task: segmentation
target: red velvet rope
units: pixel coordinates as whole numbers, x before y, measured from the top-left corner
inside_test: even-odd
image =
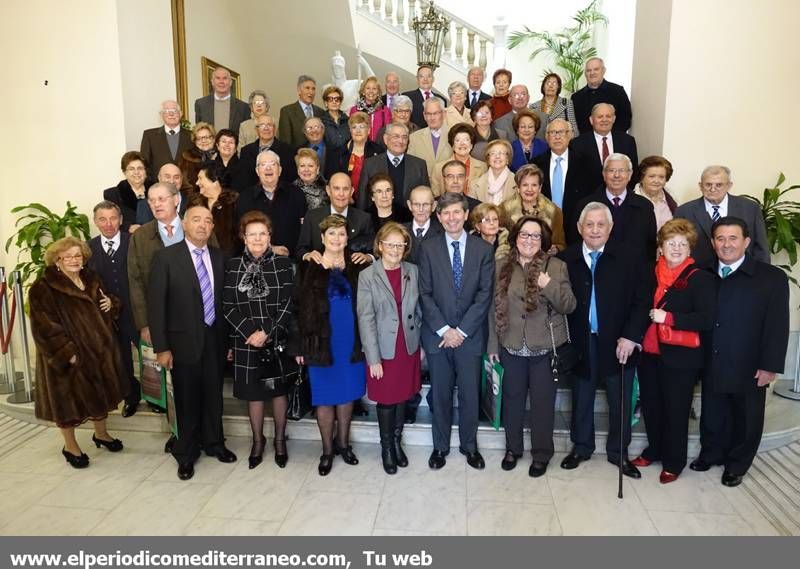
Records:
[[[9,321],[9,328],[7,334],[3,329],[2,319],[0,319],[0,353],[7,354],[15,321],[16,311],[16,296],[12,290],[12,292]],[[3,303],[5,300],[5,295],[8,283],[4,282],[0,284],[0,311],[2,308]]]

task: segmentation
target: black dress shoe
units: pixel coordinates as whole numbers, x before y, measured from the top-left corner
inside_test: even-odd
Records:
[[[516,466],[518,458],[521,458],[521,455],[516,454],[511,451],[506,451],[505,455],[501,462],[501,466],[502,470],[507,471],[513,470]]]
[[[436,470],[440,469],[445,466],[446,462],[446,452],[437,450],[433,450],[429,458],[428,464],[430,468]]]
[[[743,475],[735,475],[725,470],[723,473],[721,480],[722,484],[728,487],[735,487],[741,484],[743,479]]]
[[[459,448],[460,453],[466,456],[466,458],[468,465],[475,469],[481,470],[485,468],[485,463],[483,458],[479,451],[470,452]]]
[[[164,453],[171,453],[177,440],[175,436],[174,435],[170,435],[164,446]]]
[[[177,473],[179,479],[185,481],[191,479],[194,475],[194,468],[193,463],[189,462],[179,465]]]
[[[359,460],[354,453],[351,446],[347,445],[346,447],[335,447],[334,453],[341,456],[344,462],[349,465],[355,465],[359,464]]]
[[[641,474],[637,467],[632,464],[629,460],[625,459],[622,464],[622,474],[628,477],[636,479],[641,479]],[[619,467],[619,459],[615,460],[611,458],[607,458],[608,462],[615,465],[615,466]]]
[[[530,477],[539,477],[545,474],[548,466],[548,462],[533,461],[530,467],[528,472]]]
[[[274,454],[274,463],[281,468],[285,468],[288,461],[288,454],[286,448],[286,444],[285,439],[274,439],[273,443],[275,451]],[[283,452],[279,454],[279,446]]]
[[[148,402],[148,406],[151,411],[152,412],[158,414],[164,414],[166,411],[162,408],[152,403]]]
[[[104,447],[111,452],[119,452],[123,450],[123,444],[121,440],[113,438],[110,442],[102,439],[98,439],[93,433],[92,440],[97,448]]]
[[[704,472],[709,470],[713,466],[717,464],[712,462],[707,461],[701,457],[699,457],[691,462],[689,466],[691,470],[699,472]]]
[[[122,417],[127,418],[133,416],[137,412],[138,408],[138,402],[135,403],[131,402],[125,402],[121,413]]]
[[[571,470],[577,468],[580,463],[586,461],[590,460],[591,456],[584,456],[580,455],[573,451],[565,457],[562,461],[560,465],[562,469]]]
[[[74,455],[62,448],[62,454],[67,462],[74,468],[79,469],[87,468],[89,465],[89,457],[84,452],[79,455]]]
[[[218,461],[225,463],[231,463],[236,462],[237,458],[235,454],[224,446],[212,451],[206,450],[207,456],[211,456],[216,457]]]
[[[263,453],[266,442],[262,435],[262,439],[254,439],[251,446],[251,452],[248,458],[248,465],[249,469],[254,469],[262,463],[263,459]]]
[[[326,476],[331,472],[334,456],[333,454],[323,454],[320,459],[318,470],[320,476]]]

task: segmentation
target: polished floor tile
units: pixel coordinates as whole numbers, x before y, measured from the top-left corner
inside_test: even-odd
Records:
[[[16,517],[14,521],[3,528],[2,535],[55,536],[84,536],[89,534],[92,529],[98,525],[106,514],[105,511],[95,509],[67,508],[34,505]]]
[[[721,491],[722,487],[719,483],[714,483],[701,473],[695,472],[688,468],[683,471],[678,479],[674,482],[664,485],[659,482],[660,467],[656,465],[641,469],[643,476],[641,480],[632,482],[631,485],[646,509],[679,512],[723,514],[731,514],[735,513],[731,504],[726,500]]]
[[[701,513],[688,513],[684,512],[651,510],[649,514],[660,535],[667,536],[743,536],[752,535],[752,528],[738,515],[732,515]]]
[[[350,493],[336,493],[313,491],[304,489],[291,506],[279,531],[279,535],[367,535],[371,533],[380,500],[379,496]]]
[[[519,460],[516,468],[510,471],[503,471],[499,465],[505,453],[504,451],[488,451],[483,453],[486,461],[486,469],[481,471],[470,468],[466,468],[467,482],[467,499],[473,501],[484,501],[552,505],[553,501],[547,476],[533,478],[528,475],[528,470],[531,460],[528,452]]]
[[[65,476],[51,475],[37,475],[14,473],[5,473],[0,476],[3,484],[9,491],[3,493],[0,505],[0,534],[5,535],[13,534],[14,521],[24,512],[34,505],[45,495],[69,478]]]
[[[248,520],[239,520],[227,518],[216,518],[199,516],[190,522],[183,535],[192,536],[275,536],[280,526],[279,522],[267,522]]]
[[[469,501],[467,507],[467,521],[468,535],[473,536],[547,536],[562,535],[561,527],[555,507],[551,505],[539,505],[524,503],[490,502],[482,501]]]

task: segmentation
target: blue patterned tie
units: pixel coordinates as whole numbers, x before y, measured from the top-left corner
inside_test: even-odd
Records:
[[[732,271],[732,267],[728,266],[723,266],[721,269],[721,275],[723,279],[728,277],[731,273]]]
[[[463,281],[463,265],[460,253],[460,243],[454,240],[451,244],[453,248],[453,263],[452,265],[455,289],[457,293],[461,292]]]
[[[551,182],[551,192],[552,200],[559,208],[563,209],[563,171],[560,163],[563,161],[563,157],[556,157],[556,163],[553,174],[553,178]]]
[[[203,303],[204,313],[204,322],[209,326],[213,325],[215,318],[214,295],[212,286],[209,275],[203,260],[203,249],[193,249],[196,256],[195,265],[197,275],[200,286]]]
[[[711,218],[712,218],[712,222],[716,222],[720,219],[720,215],[719,210],[720,206],[716,205],[712,205],[713,212]]]
[[[591,330],[591,332],[596,333],[598,332],[598,320],[596,303],[595,273],[598,258],[601,254],[601,251],[594,251],[590,252],[591,259],[592,287],[589,311],[589,315]]]

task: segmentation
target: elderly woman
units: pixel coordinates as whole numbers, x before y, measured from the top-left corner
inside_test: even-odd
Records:
[[[563,212],[554,203],[541,193],[542,186],[543,172],[534,164],[522,166],[515,174],[515,180],[517,192],[514,196],[503,202],[502,207],[506,220],[512,224],[523,216],[532,216],[540,219],[547,223],[552,233],[552,246],[546,253],[554,254],[566,248]]]
[[[666,158],[659,156],[649,156],[641,161],[638,168],[639,183],[635,187],[634,192],[650,201],[654,209],[658,231],[665,223],[673,218],[677,205],[675,200],[666,189],[666,184],[670,179],[673,173],[672,164]]]
[[[445,111],[445,124],[447,129],[461,123],[474,124],[472,120],[470,108],[466,106],[468,88],[462,81],[453,81],[448,88],[448,94],[450,102]]]
[[[508,236],[508,230],[503,227],[503,220],[501,208],[491,203],[482,203],[470,210],[469,219],[469,223],[473,228],[472,233],[478,235],[492,246],[494,250],[496,259],[500,259],[506,256],[509,251]]]
[[[197,181],[197,176],[201,165],[206,162],[212,162],[215,158],[215,129],[211,124],[204,122],[199,122],[193,127],[191,137],[194,146],[181,154],[178,165],[183,175],[183,180],[184,186],[191,188],[195,188]]]
[[[565,262],[548,255],[551,233],[547,224],[537,217],[523,216],[512,227],[509,237],[511,252],[505,261],[499,264],[496,274],[494,303],[496,309],[490,312],[490,334],[487,350],[492,360],[499,361],[504,366],[502,423],[506,434],[506,453],[501,463],[502,470],[512,470],[523,453],[523,426],[527,398],[530,393],[531,441],[532,462],[528,472],[532,478],[544,475],[554,453],[553,434],[557,385],[553,377],[551,365],[553,346],[557,347],[569,340],[565,316],[575,309],[577,302],[572,290]]]
[[[487,172],[474,181],[470,187],[469,195],[483,202],[491,202],[497,206],[514,195],[516,190],[514,175],[508,167],[512,152],[511,145],[507,140],[498,139],[490,142],[486,148],[485,157],[488,168]]]
[[[513,157],[511,163],[511,170],[515,172],[524,165],[533,163],[534,159],[548,150],[548,146],[546,142],[538,138],[535,138],[540,126],[540,119],[537,114],[527,109],[523,109],[516,113],[512,121],[512,125],[517,135],[517,140],[512,141]]]
[[[391,112],[392,118],[391,122],[395,122],[403,124],[407,127],[410,135],[419,128],[411,119],[413,108],[413,103],[409,96],[403,95],[396,95],[391,106]],[[375,142],[385,149],[385,145],[383,139],[386,129],[386,125],[378,131]]]
[[[350,176],[353,188],[357,191],[363,166],[365,160],[380,153],[382,148],[376,143],[369,139],[370,119],[366,113],[358,112],[349,117],[348,122],[352,139],[347,142],[345,146],[340,149],[337,157],[338,163],[338,171],[346,173]],[[353,196],[357,204],[357,196]]]
[[[471,107],[471,117],[474,123],[476,131],[476,137],[471,154],[474,158],[483,159],[485,155],[487,144],[493,140],[509,138],[504,130],[495,128],[492,123],[492,115],[490,103],[485,100],[481,100]]]
[[[376,231],[389,222],[404,223],[411,220],[411,216],[409,211],[406,207],[399,208],[394,203],[394,184],[388,174],[379,173],[373,176],[368,182],[367,187],[370,193],[372,204],[367,211],[372,217],[373,227]]]
[[[248,467],[252,469],[261,464],[266,441],[263,431],[265,400],[272,400],[274,428],[274,461],[282,469],[287,463],[286,433],[289,382],[298,377],[297,365],[285,352],[289,329],[291,292],[293,284],[293,265],[288,257],[276,256],[270,247],[272,223],[261,211],[251,211],[243,215],[240,224],[240,236],[244,243],[244,253],[239,257],[232,258],[226,263],[223,309],[230,328],[234,357],[234,397],[247,401],[252,434],[252,444]]]
[[[221,166],[213,162],[201,164],[197,177],[197,185],[199,191],[190,196],[187,209],[194,203],[202,203],[208,207],[212,214],[214,225],[213,231],[218,241],[220,249],[229,257],[240,253],[241,249],[240,233],[236,222],[239,193],[223,187],[223,171]]]
[[[100,277],[85,266],[91,254],[88,244],[74,237],[65,237],[50,244],[44,254],[46,269],[29,290],[31,330],[36,347],[36,365],[35,416],[39,419],[57,423],[64,441],[62,456],[73,468],[87,468],[90,459],[81,449],[75,437],[75,428],[91,419],[94,425],[93,443],[112,452],[121,452],[124,444],[107,433],[106,416],[118,407],[127,391],[112,323],[119,312],[120,302],[102,291]]]
[[[512,107],[509,98],[510,90],[512,79],[512,74],[510,70],[501,68],[495,71],[493,75],[494,95],[489,101],[492,114],[492,120],[499,118],[507,113],[512,111]]]
[[[240,151],[245,145],[257,141],[258,137],[255,124],[255,120],[260,116],[268,114],[270,109],[270,99],[263,90],[253,90],[249,97],[249,103],[251,110],[251,118],[241,123],[239,128],[238,139],[238,150]]]
[[[310,210],[329,203],[329,199],[325,189],[326,183],[320,172],[319,158],[317,152],[309,148],[302,148],[297,151],[295,158],[298,174],[298,178],[293,181],[293,185],[302,191],[306,201],[307,209]]]
[[[579,132],[575,116],[572,100],[566,97],[559,97],[562,87],[562,81],[559,75],[555,73],[548,73],[543,79],[541,84],[540,91],[543,98],[529,105],[532,110],[541,112],[548,120],[543,121],[537,133],[537,138],[544,139],[547,125],[551,121],[557,118],[565,119],[571,125],[573,134]]]
[[[408,461],[401,444],[405,412],[405,402],[420,391],[420,348],[421,310],[419,302],[418,275],[416,266],[405,261],[410,251],[411,238],[406,228],[396,222],[388,222],[379,229],[375,238],[374,253],[377,261],[361,273],[358,282],[358,322],[366,359],[369,366],[367,381],[368,398],[377,402],[377,409],[383,468],[387,474],[395,474],[398,467],[407,467]]]
[[[103,198],[116,204],[120,207],[122,218],[121,230],[133,233],[140,225],[135,224],[137,208],[140,200],[146,200],[147,190],[152,183],[147,181],[146,163],[141,153],[134,151],[124,153],[121,160],[121,168],[125,178],[116,185],[103,191]]]
[[[702,368],[708,347],[704,345],[705,335],[698,334],[713,329],[716,300],[716,288],[713,275],[696,267],[690,253],[699,238],[693,223],[684,219],[674,219],[665,223],[658,232],[657,239],[660,256],[655,267],[656,284],[653,296],[653,308],[650,312],[651,324],[643,339],[643,355],[638,368],[642,409],[649,445],[638,458],[631,461],[636,467],[645,467],[656,461],[661,461],[660,483],[665,484],[674,482],[679,476],[687,462],[688,425],[694,388]],[[698,347],[691,347],[674,344],[662,337],[658,328],[663,326],[682,331],[697,332]]]
[[[453,155],[445,161],[436,164],[431,175],[431,187],[436,197],[444,192],[444,183],[442,169],[446,162],[454,159],[464,164],[467,171],[467,175],[464,192],[468,192],[470,185],[487,171],[486,163],[472,157],[471,153],[477,137],[474,127],[468,124],[463,123],[453,126],[448,133],[448,141],[453,150]]]
[[[214,161],[222,167],[223,186],[229,187],[235,174],[239,159],[237,152],[238,135],[229,129],[222,129],[215,135],[215,142],[216,156]]]
[[[381,97],[382,93],[379,81],[375,76],[370,76],[363,81],[359,90],[359,97],[354,105],[349,112],[350,117],[357,112],[363,112],[368,115],[370,122],[370,132],[369,137],[372,142],[377,142],[377,133],[385,126],[391,122],[392,118],[390,110],[384,106]]]
[[[329,85],[323,92],[322,98],[325,106],[325,110],[321,117],[325,130],[325,143],[329,150],[335,150],[344,147],[346,143],[350,140],[350,132],[348,124],[348,117],[341,109],[343,98],[342,90],[337,85]]]
[[[350,426],[354,402],[365,394],[366,373],[356,317],[357,295],[357,282],[364,265],[354,263],[347,249],[348,236],[346,219],[339,215],[331,215],[324,218],[320,225],[323,248],[321,263],[312,260],[301,262],[296,278],[293,298],[296,332],[291,335],[292,351],[300,365],[307,365],[311,384],[312,405],[316,406],[316,415],[322,441],[322,450],[318,470],[320,476],[326,476],[332,468],[334,454],[341,455],[346,464],[357,465],[358,460],[349,444]],[[334,422],[337,426],[336,443],[334,443]]]

